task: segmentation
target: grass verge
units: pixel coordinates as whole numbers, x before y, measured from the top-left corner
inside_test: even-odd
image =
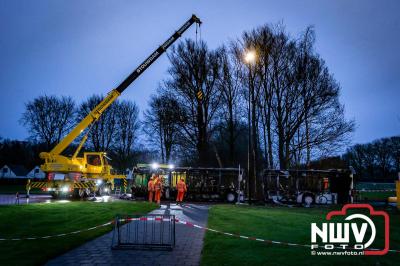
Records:
[[[388,197],[394,197],[396,196],[396,192],[385,191],[381,192],[366,192],[360,191],[358,197],[360,200],[365,202],[372,201],[387,201]]]
[[[156,205],[143,202],[112,202],[106,203],[84,202],[71,202],[67,203],[57,203],[24,205],[0,206],[0,238],[26,237],[51,235],[70,232],[81,229],[89,228],[93,226],[105,223],[113,219],[116,214],[146,213],[156,208]],[[80,245],[89,240],[99,236],[111,230],[112,225],[94,230],[74,235],[38,240],[12,241],[0,241],[1,264],[8,265],[40,265],[52,258]]]
[[[201,264],[206,265],[393,265],[397,263],[399,258],[399,253],[391,253],[384,256],[312,256],[309,247],[294,247],[270,244],[227,236],[207,231],[203,248]],[[209,212],[208,227],[226,232],[271,240],[303,244],[310,244],[311,222],[322,223],[326,214],[332,209],[315,209],[272,207],[257,207],[221,205],[212,207]],[[390,248],[400,250],[400,214],[393,211],[390,215]],[[383,221],[376,221],[377,232],[383,232]],[[381,235],[377,242],[383,242]]]

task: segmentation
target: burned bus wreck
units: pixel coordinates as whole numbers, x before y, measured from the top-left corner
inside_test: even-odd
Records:
[[[237,201],[240,182],[240,190],[243,191],[245,182],[244,180],[239,181],[239,168],[211,168],[189,167],[174,167],[170,165],[138,164],[133,170],[133,185],[136,196],[144,196],[147,192],[147,184],[152,175],[156,173],[162,178],[164,186],[163,198],[172,200],[175,199],[177,192],[176,185],[179,179],[184,179],[188,190],[185,197],[186,199],[194,201],[222,201],[233,202]]]
[[[338,169],[326,170],[276,170],[266,169],[263,173],[264,195],[266,201],[275,202],[302,204],[308,206],[312,204],[337,204],[350,202],[351,198],[351,193],[353,178],[352,172],[349,170]]]

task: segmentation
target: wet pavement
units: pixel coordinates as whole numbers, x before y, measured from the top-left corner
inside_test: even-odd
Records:
[[[0,205],[5,205],[24,204],[37,203],[52,202],[52,198],[51,195],[31,195],[28,199],[25,194],[21,194],[19,197],[19,201],[14,194],[0,194]]]
[[[177,223],[176,226],[176,243],[175,247],[172,251],[162,250],[115,250],[111,249],[113,232],[108,233],[66,253],[48,262],[47,265],[129,265],[200,265],[202,247],[203,247],[204,230]],[[173,204],[161,205],[161,208],[155,210],[150,214],[163,215],[174,215],[177,219],[204,226],[207,224],[208,212],[209,206],[200,204],[187,204],[180,206]]]
[[[68,199],[68,198],[53,199],[51,195],[43,194],[31,194],[29,198],[27,198],[25,194],[20,194],[19,201],[14,194],[0,194],[0,205],[12,205],[23,204],[46,203],[65,203],[73,201],[80,201],[79,199],[77,200]],[[84,199],[88,201],[100,202],[119,201],[120,199],[116,196],[103,196],[101,197],[97,197],[94,199],[92,198]]]

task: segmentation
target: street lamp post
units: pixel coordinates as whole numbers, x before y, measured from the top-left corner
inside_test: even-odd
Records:
[[[247,51],[244,56],[244,61],[248,64],[249,70],[249,88],[248,111],[248,158],[247,171],[248,175],[247,182],[247,187],[249,200],[249,204],[251,204],[252,193],[251,184],[253,183],[254,173],[252,173],[253,166],[252,164],[254,163],[251,157],[253,151],[253,147],[254,143],[252,143],[252,118],[251,114],[252,102],[253,95],[251,94],[253,93],[252,84],[251,77],[252,79],[252,69],[251,65],[255,63],[256,57],[256,53],[253,51]]]
[[[251,168],[252,170],[251,161],[251,150],[252,144],[251,139],[252,141],[251,134],[251,88],[250,90],[251,82],[250,80],[251,76],[251,69],[249,65],[249,86],[248,113],[248,166],[247,164],[248,170],[247,168],[248,176],[248,187],[248,191],[249,203],[251,203],[251,198],[252,194],[251,187],[251,181],[252,175]]]

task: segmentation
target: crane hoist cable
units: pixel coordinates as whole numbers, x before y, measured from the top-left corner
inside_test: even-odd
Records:
[[[196,46],[198,46],[199,42],[201,44],[202,39],[201,34],[201,24],[197,24],[196,22],[195,34],[196,32],[196,39],[195,37],[196,42]]]

